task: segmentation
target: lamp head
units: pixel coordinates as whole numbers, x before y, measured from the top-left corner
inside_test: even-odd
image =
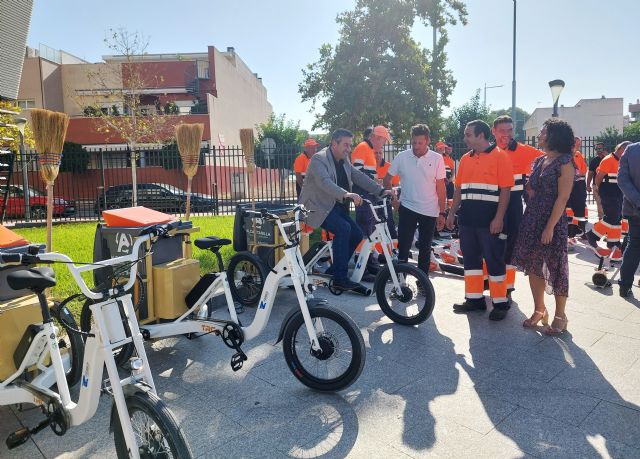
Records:
[[[556,104],[563,89],[566,83],[562,80],[556,79],[557,80],[553,80],[548,83],[551,90],[553,102],[554,106]]]
[[[18,129],[23,136],[24,136],[26,124],[27,124],[27,119],[22,117],[15,117],[14,119],[14,123],[18,128]]]

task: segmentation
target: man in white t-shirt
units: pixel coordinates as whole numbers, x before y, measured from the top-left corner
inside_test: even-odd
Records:
[[[412,149],[406,150],[398,154],[393,161],[384,180],[384,187],[390,189],[393,176],[399,175],[402,189],[400,199],[398,231],[398,248],[400,261],[407,261],[415,232],[419,226],[418,254],[418,267],[428,274],[430,261],[431,245],[435,226],[439,230],[443,229],[445,222],[446,188],[445,181],[446,176],[445,165],[442,155],[429,149],[430,139],[430,131],[427,125],[419,124],[411,128]]]

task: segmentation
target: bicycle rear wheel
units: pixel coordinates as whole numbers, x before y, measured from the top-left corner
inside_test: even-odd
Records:
[[[113,350],[113,355],[117,366],[121,367],[130,359],[133,354],[135,347],[134,342],[130,342]],[[93,322],[93,318],[90,306],[94,302],[91,300],[87,300],[84,304],[81,313],[80,320],[81,330],[87,333],[91,330]],[[127,338],[131,336],[131,331],[128,322],[128,320],[120,303],[118,303],[119,305],[122,321]],[[82,337],[86,342],[86,335]]]
[[[192,458],[192,454],[184,435],[172,413],[156,395],[150,392],[140,391],[126,397],[126,405],[138,447],[138,451],[141,458]],[[116,414],[114,425],[114,439],[116,452],[119,459],[126,459],[130,457],[119,417]]]
[[[238,252],[230,260],[227,270],[227,275],[230,289],[233,299],[244,306],[255,306],[259,301],[267,274],[267,270],[262,260],[251,252]]]
[[[406,263],[394,263],[392,267],[394,269],[400,285],[400,290],[396,289],[390,274],[390,267],[386,266],[378,273],[374,286],[378,303],[385,315],[395,322],[404,325],[417,325],[428,319],[432,312],[435,304],[435,293],[431,282],[426,274],[416,266]]]
[[[366,355],[363,337],[354,321],[344,312],[325,306],[317,306],[309,309],[310,314],[321,348],[317,351],[312,349],[311,342],[307,333],[303,316],[300,311],[290,319],[285,328],[283,338],[283,350],[285,359],[290,370],[304,385],[319,391],[335,391],[343,389],[352,384],[360,375],[364,367]]]
[[[60,351],[65,369],[67,382],[70,387],[79,382],[82,372],[82,365],[84,354],[84,343],[80,334],[69,329],[79,329],[72,314],[65,304],[55,303],[50,309],[53,322],[57,329],[58,347]]]

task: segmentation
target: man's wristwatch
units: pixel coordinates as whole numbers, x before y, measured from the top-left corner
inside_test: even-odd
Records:
[[[445,212],[440,212],[439,215],[440,216],[446,217],[447,215],[447,213]]]

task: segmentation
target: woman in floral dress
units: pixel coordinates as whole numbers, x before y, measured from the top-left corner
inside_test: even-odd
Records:
[[[573,129],[566,122],[555,117],[544,122],[538,138],[539,145],[546,153],[534,161],[532,173],[526,186],[528,201],[520,227],[513,254],[512,263],[528,275],[535,306],[534,314],[522,324],[526,327],[534,327],[541,321],[545,326],[548,322],[548,314],[544,302],[545,291],[555,296],[555,311],[553,323],[544,330],[548,334],[558,334],[567,329],[567,318],[565,312],[569,280],[567,246],[568,228],[565,213],[566,204],[572,189],[575,171],[572,156],[574,141]]]

